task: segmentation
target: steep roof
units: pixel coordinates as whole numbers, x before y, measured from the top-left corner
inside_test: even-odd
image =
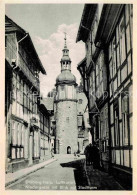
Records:
[[[35,48],[31,38],[28,32],[27,32],[22,28],[14,22],[7,16],[5,16],[5,32],[8,33],[15,32],[19,32],[22,36],[23,37],[28,34],[28,35],[25,40],[26,40],[26,44],[30,46],[31,48],[31,50],[30,50],[33,54],[34,59],[35,57],[36,63],[36,64],[41,72],[44,74],[46,74],[46,72],[40,60]]]
[[[52,111],[54,108],[54,97],[47,97],[49,98],[45,98],[41,100],[41,104],[45,104],[44,105],[48,111]]]
[[[82,15],[81,21],[79,27],[78,33],[77,35],[76,42],[80,41],[81,39],[84,43],[87,39],[87,36],[90,31],[91,26],[94,16],[95,13],[97,8],[97,4],[85,4]]]
[[[101,41],[101,43],[102,45],[107,44],[110,40],[113,33],[117,24],[119,17],[124,6],[124,4],[104,4],[103,7],[99,23],[98,28],[96,34],[95,41],[95,45],[96,43]]]

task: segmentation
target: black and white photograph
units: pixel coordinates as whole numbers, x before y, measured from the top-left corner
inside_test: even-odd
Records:
[[[5,76],[5,117],[5,190],[18,190],[71,191],[133,191],[133,127],[132,123],[133,115],[133,5],[132,1],[127,3],[97,3],[88,0],[88,3],[31,3],[27,4],[23,3],[5,3]]]

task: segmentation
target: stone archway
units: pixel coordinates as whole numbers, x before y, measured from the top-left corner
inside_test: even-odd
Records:
[[[67,154],[71,154],[71,147],[69,145],[67,148]]]

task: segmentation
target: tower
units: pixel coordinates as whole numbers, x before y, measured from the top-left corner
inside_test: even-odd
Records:
[[[78,137],[77,122],[77,102],[76,87],[77,85],[75,76],[71,73],[71,60],[69,56],[69,51],[67,47],[66,40],[66,32],[65,35],[65,39],[64,37],[65,42],[63,51],[63,55],[60,62],[61,66],[61,72],[57,78],[56,81],[56,89],[57,93],[55,102],[56,104],[56,143],[55,145],[56,153],[65,154],[73,153],[77,151],[77,141]]]

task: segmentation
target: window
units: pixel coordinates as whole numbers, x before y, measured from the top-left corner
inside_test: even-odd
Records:
[[[12,138],[11,153],[11,158],[14,159],[20,158],[24,158],[24,144],[23,142],[24,138],[23,131],[24,133],[23,125],[19,123],[17,123],[14,121],[13,120],[12,127]]]
[[[111,146],[114,147],[115,145],[115,140],[114,131],[114,127],[111,127]]]
[[[21,125],[19,123],[17,126],[17,145],[20,146],[21,144]]]
[[[73,97],[73,92],[72,94],[73,90],[72,86],[68,86],[68,98],[72,99]]]
[[[130,35],[130,31],[129,24],[126,29],[126,38],[127,44],[126,42],[127,48],[127,54],[129,52],[131,48]]]
[[[124,96],[122,99],[122,121],[123,133],[123,137],[124,145],[128,145],[129,140],[128,139],[129,134],[128,136],[129,133],[128,128],[128,119],[129,121],[128,116],[128,111],[129,113],[128,104],[129,104],[128,100],[128,96]]]
[[[25,107],[24,110],[24,120],[28,121],[28,111]]]
[[[82,125],[82,121],[83,117],[81,116],[77,116],[77,121],[78,127],[81,127]]]
[[[121,65],[123,63],[126,57],[125,44],[125,23],[124,18],[123,16],[120,22],[120,51],[121,61]]]
[[[66,118],[67,123],[69,123],[69,117]]]
[[[92,72],[93,84],[93,91],[95,91],[95,71]]]
[[[99,120],[100,118],[99,123],[100,132],[99,130],[100,134],[100,138],[102,139],[103,137],[104,125],[103,120],[104,122],[104,115],[102,110],[101,112]]]
[[[110,42],[109,49],[109,61],[111,59],[112,55],[112,51],[111,46],[112,46]]]
[[[94,20],[94,30],[95,34],[96,34],[98,23],[98,15],[97,14],[99,13],[96,13]],[[97,9],[97,11],[98,11],[98,10]]]
[[[131,34],[131,38],[132,48],[133,46],[133,42],[132,44],[133,36],[133,5],[130,5],[130,28]]]
[[[116,42],[116,38],[114,35],[112,42],[110,42],[109,49],[109,55],[110,63],[109,67],[110,71],[110,79],[112,79],[115,75],[117,71],[117,56],[116,58],[118,50],[118,46],[116,45],[117,43]],[[118,59],[119,61],[119,58]]]
[[[102,81],[103,77],[103,68],[101,63],[100,65],[100,83]]]
[[[116,40],[114,36],[112,44],[112,51],[113,65],[113,77],[116,73]]]
[[[116,48],[117,61],[117,69],[120,65],[120,60],[119,57],[120,59],[119,55],[120,51],[119,53],[119,43]]]
[[[7,46],[7,34],[5,37],[5,49]]]
[[[82,104],[82,99],[79,99],[79,104]]]
[[[16,132],[15,122],[13,122],[12,125],[12,145],[16,145],[16,139],[17,141],[16,137],[17,133]]]
[[[115,140],[116,146],[119,146],[119,140],[120,142],[119,133],[119,126],[118,113],[118,108],[114,108],[114,121],[115,135]]]
[[[93,23],[91,35],[92,43],[92,49],[91,47],[92,51],[92,55],[95,51],[95,46],[94,42],[95,38],[95,32],[94,23]]]
[[[119,29],[119,25],[117,25],[116,30],[116,45],[120,44],[119,43],[120,37]]]
[[[20,114],[20,106],[18,102],[17,104],[17,115],[19,118]]]
[[[27,86],[25,82],[24,84],[24,92],[26,95],[27,91]]]
[[[86,49],[86,53],[88,53],[88,43],[87,41],[85,45]]]
[[[21,135],[21,145],[24,146],[25,136],[25,129],[23,125],[22,124]]]
[[[33,150],[34,148],[33,154],[33,158],[38,158],[39,156],[39,149],[38,145],[39,147],[38,139],[39,141],[38,137],[38,133],[35,129],[34,134],[34,146]]]
[[[98,98],[100,98],[100,97],[102,94],[104,89],[103,80],[103,70],[104,58],[104,54],[105,53],[101,52],[96,63],[96,93]]]
[[[103,138],[106,138],[108,129],[108,110],[107,105],[104,109],[103,116],[104,117],[103,121],[104,125],[103,132]]]
[[[115,146],[119,146],[120,142],[120,138],[119,125],[119,108],[118,99],[116,99],[114,103],[113,108],[111,111],[112,112],[113,110],[113,114],[112,118],[113,116],[114,128],[114,142]]]
[[[16,99],[16,88],[17,87],[13,86],[12,97],[15,101]]]
[[[106,140],[104,140],[103,143],[103,152],[106,152]]]
[[[20,102],[20,92],[18,88],[17,89],[17,102]]]
[[[16,87],[16,75],[14,75],[12,81],[13,87]]]
[[[41,132],[41,140],[40,145],[42,149],[44,145],[43,142],[43,134]]]
[[[92,72],[89,79],[90,83],[90,85],[89,83],[91,91],[93,91],[93,83],[92,78],[93,80],[92,76]]]
[[[99,82],[99,64],[96,64],[96,84],[98,88]]]
[[[100,70],[99,77],[100,90],[100,94],[102,94],[103,90],[103,68],[104,60],[104,56],[102,52],[99,59],[100,65],[100,67],[99,72]]]
[[[111,59],[109,66],[109,68],[110,72],[109,70],[110,74],[110,81],[113,77],[113,64]]]
[[[130,15],[129,12],[129,6],[131,6],[127,4],[125,7],[125,11],[126,21],[126,26],[129,22]]]
[[[44,126],[43,121],[44,123],[43,119],[43,115],[44,114],[40,113],[40,130],[43,131]]]
[[[60,86],[60,99],[64,99],[65,97],[65,87],[64,86]]]

